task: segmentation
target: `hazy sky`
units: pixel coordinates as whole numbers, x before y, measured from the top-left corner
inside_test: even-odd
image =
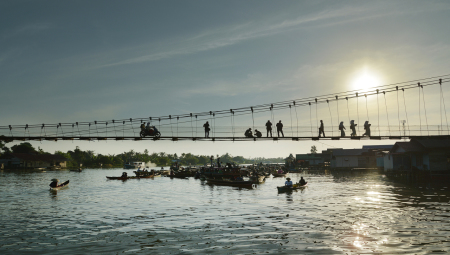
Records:
[[[0,4],[0,77],[1,94],[0,125],[49,123],[102,120],[182,114],[227,109],[300,98],[350,90],[363,72],[369,73],[375,85],[388,84],[441,75],[450,73],[450,1],[179,1],[59,1],[42,1],[2,0]],[[75,145],[101,153],[117,153],[130,150],[142,151],[146,148],[151,152],[214,154],[230,153],[234,155],[276,157],[308,152],[312,144],[323,150],[329,147],[358,148],[365,144],[388,144],[396,141],[373,142],[339,141],[311,142],[256,142],[242,143],[220,142],[74,142],[47,142],[32,142],[47,151],[74,149]],[[258,121],[264,124],[266,116],[259,116]],[[280,115],[286,123],[288,115]],[[426,106],[434,104],[431,97]]]

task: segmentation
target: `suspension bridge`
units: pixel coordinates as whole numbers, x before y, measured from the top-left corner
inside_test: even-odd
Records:
[[[183,140],[198,141],[240,141],[289,140],[295,141],[308,140],[354,140],[369,139],[376,140],[393,139],[397,140],[418,137],[434,137],[442,139],[450,139],[450,132],[445,103],[445,93],[449,93],[446,83],[450,82],[450,75],[434,77],[380,86],[362,91],[356,90],[245,107],[185,114],[151,117],[103,120],[97,120],[86,122],[57,123],[49,124],[28,124],[0,126],[0,140],[8,141],[45,140],[53,141],[64,140],[119,140],[151,140],[155,141],[162,140],[179,141]],[[160,131],[161,137],[140,135],[140,126],[145,123],[149,123]],[[243,136],[250,127],[253,131],[259,129],[263,135],[259,138]],[[265,125],[268,119],[273,125],[272,136],[267,134]],[[283,134],[277,133],[276,123],[281,119],[283,124]],[[323,136],[319,137],[320,120],[324,121]],[[205,136],[204,125],[207,121],[210,128],[209,135]],[[365,129],[363,123],[370,123],[370,136]],[[349,130],[352,121],[357,125],[353,131]]]

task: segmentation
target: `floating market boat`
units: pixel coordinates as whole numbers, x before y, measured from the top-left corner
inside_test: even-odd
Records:
[[[149,175],[145,176],[128,176],[112,177],[106,176],[107,179],[114,180],[122,180],[135,179],[139,179],[152,178],[155,176],[153,175]]]
[[[208,184],[221,185],[237,187],[248,188],[256,188],[256,184],[251,181],[239,181],[227,179],[222,179],[206,178],[206,180]]]
[[[294,184],[293,187],[283,186],[278,186],[277,188],[279,193],[280,192],[286,192],[305,188],[307,186],[307,182],[305,185]]]
[[[272,173],[273,177],[285,177],[290,173]]]
[[[57,187],[50,187],[50,190],[59,190],[68,186],[69,184],[69,180],[67,180],[67,181],[61,184],[56,186]]]

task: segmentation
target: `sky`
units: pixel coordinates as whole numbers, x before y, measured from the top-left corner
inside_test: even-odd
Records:
[[[0,83],[1,89],[0,126],[29,124],[105,120],[174,115],[237,108],[334,93],[449,74],[450,40],[450,1],[223,1],[81,1],[45,1],[5,0],[0,2]],[[248,157],[285,157],[290,154],[307,153],[314,144],[320,151],[329,148],[359,148],[363,145],[378,144],[393,144],[396,140],[378,141],[288,141],[244,142],[142,141],[138,142],[36,141],[30,143],[49,152],[73,150],[75,146],[104,154],[117,154],[128,150],[173,153],[189,153],[205,155],[228,153]],[[439,107],[438,90],[428,90],[425,99],[430,125],[437,119],[434,115]],[[317,123],[310,118],[308,108],[299,109],[301,123],[315,131]],[[371,106],[366,108],[368,118],[375,120],[374,99],[370,99]],[[276,117],[289,126],[289,112],[279,112]],[[254,119],[261,127],[269,117],[262,114]],[[248,117],[236,120],[243,128],[250,125]],[[411,108],[418,103],[408,93],[406,102]],[[340,119],[346,112],[341,105],[341,116],[330,112],[328,118]],[[412,124],[419,110],[408,110],[408,115]],[[329,109],[321,108],[318,115],[328,114]],[[386,108],[397,108],[391,99]],[[398,114],[394,110],[386,120]],[[444,92],[450,93],[444,85]]]

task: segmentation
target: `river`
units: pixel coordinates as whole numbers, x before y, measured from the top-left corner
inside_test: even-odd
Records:
[[[224,186],[211,186],[202,181],[191,178],[185,180],[162,177],[137,180],[107,180],[105,176],[120,176],[124,169],[87,169],[82,172],[56,171],[39,172],[25,171],[0,171],[0,254],[229,254],[444,254],[450,252],[450,193],[447,185],[426,183],[417,185],[393,181],[378,173],[309,172],[301,174],[309,183],[305,190],[278,194],[276,187],[284,184],[284,178],[270,178],[255,189],[242,189]],[[48,186],[52,178],[57,178],[61,181],[71,180],[68,188],[52,193]],[[300,174],[289,174],[294,181],[299,180]],[[132,176],[132,170],[125,170]]]

